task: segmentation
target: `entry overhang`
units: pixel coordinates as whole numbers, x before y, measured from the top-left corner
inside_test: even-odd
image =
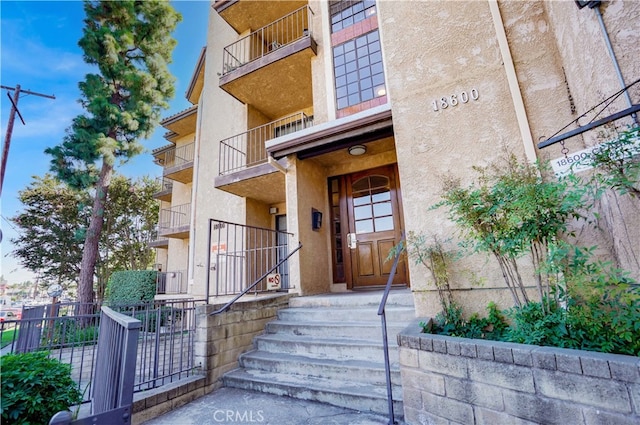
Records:
[[[348,147],[353,144],[362,143],[388,137],[393,135],[393,124],[390,104],[385,104],[353,115],[314,126],[304,130],[271,140],[266,143],[267,153],[277,159],[296,153],[300,159],[308,158]]]

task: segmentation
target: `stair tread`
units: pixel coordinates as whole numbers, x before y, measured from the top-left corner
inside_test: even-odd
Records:
[[[302,322],[283,319],[278,319],[269,323],[272,324],[295,325],[302,326],[316,326],[339,327],[353,326],[356,327],[368,327],[381,328],[381,324],[379,320],[361,321],[306,321]],[[407,323],[403,321],[387,321],[387,327],[393,326],[394,327],[406,327]]]
[[[224,375],[226,379],[233,379],[243,381],[250,381],[273,385],[280,385],[302,389],[320,391],[339,394],[348,394],[354,396],[366,398],[376,398],[387,399],[386,387],[369,384],[352,380],[346,381],[309,376],[294,375],[251,369],[247,369],[239,368],[231,371]],[[402,392],[399,387],[395,386],[395,391],[392,389],[394,401],[402,401]]]
[[[330,338],[302,335],[294,335],[278,333],[266,333],[258,336],[255,338],[265,340],[298,343],[319,344],[327,346],[341,346],[345,345],[365,347],[370,346],[377,348],[382,348],[384,343],[380,340],[368,339],[359,339],[339,337],[338,336]],[[397,343],[389,339],[388,344],[390,348],[397,348]]]
[[[379,362],[367,360],[347,359],[341,359],[321,358],[292,354],[275,353],[261,350],[253,350],[243,354],[242,357],[245,358],[249,357],[255,359],[270,361],[274,361],[304,363],[310,363],[322,365],[333,365],[341,367],[357,369],[385,370],[384,362]],[[400,371],[398,363],[391,363],[391,371],[396,372]]]

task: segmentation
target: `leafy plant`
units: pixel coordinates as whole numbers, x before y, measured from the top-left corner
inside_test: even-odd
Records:
[[[75,383],[71,378],[71,367],[47,356],[47,352],[33,352],[21,354],[6,354],[0,358],[2,373],[1,416],[4,423],[21,424],[38,424],[47,423],[52,416],[59,411],[68,410],[70,406],[79,404],[82,400],[82,396]]]
[[[582,217],[584,190],[569,185],[569,181],[545,180],[543,176],[547,169],[547,165],[520,163],[514,155],[510,155],[497,163],[485,168],[475,168],[479,174],[478,183],[467,188],[460,187],[459,181],[449,179],[445,184],[443,200],[432,208],[447,207],[450,219],[459,226],[466,241],[475,251],[492,253],[498,262],[506,285],[510,291],[516,306],[522,306],[530,301],[516,260],[530,252],[536,274],[536,282],[539,298],[544,310],[549,310],[542,301],[549,300],[551,289],[550,276],[543,275],[541,266],[545,263],[549,244],[557,239],[558,235],[567,231],[567,219]]]
[[[405,239],[391,249],[386,260],[393,258],[398,252],[406,254],[409,258],[414,260],[415,264],[420,264],[427,268],[431,275],[438,292],[439,299],[442,309],[442,313],[446,316],[450,313],[454,315],[451,320],[455,318],[456,307],[453,300],[449,277],[449,263],[454,258],[455,252],[445,250],[443,242],[435,235],[431,237],[421,234],[413,232],[409,232]]]
[[[72,316],[72,317],[55,320],[55,323],[51,324],[42,335],[42,345],[48,348],[54,348],[76,346],[88,344],[96,344],[98,336],[98,327],[87,323],[83,323]]]
[[[602,143],[587,159],[580,161],[596,169],[588,183],[600,187],[613,189],[622,194],[629,194],[636,199],[640,199],[640,189],[638,185],[640,178],[640,126],[635,126],[621,132],[612,140]]]
[[[427,329],[426,325],[422,326],[423,332],[436,333],[446,335],[469,338],[475,338],[497,340],[503,339],[508,328],[508,324],[504,315],[497,307],[496,303],[489,303],[487,306],[488,315],[485,317],[481,317],[477,314],[473,314],[468,320],[464,320],[462,314],[462,310],[458,305],[453,305],[448,312],[436,315],[434,326],[432,329]]]

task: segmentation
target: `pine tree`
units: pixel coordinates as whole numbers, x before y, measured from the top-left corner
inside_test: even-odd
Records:
[[[161,110],[168,107],[167,100],[174,95],[174,77],[167,71],[176,42],[171,35],[181,17],[167,1],[151,0],[140,1],[122,0],[118,1],[84,1],[85,16],[83,34],[79,42],[86,63],[96,66],[98,72],[88,74],[80,84],[81,102],[85,112],[74,119],[61,144],[45,151],[52,156],[51,167],[60,179],[77,188],[93,187],[94,196],[89,227],[86,233],[78,285],[78,302],[92,303],[95,267],[98,256],[98,245],[102,231],[108,190],[117,160],[123,163],[143,151],[138,139],[148,137],[159,122]]]

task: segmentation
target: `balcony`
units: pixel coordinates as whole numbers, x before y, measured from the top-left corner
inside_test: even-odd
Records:
[[[191,210],[191,203],[179,205],[167,209],[163,209],[160,211],[159,230],[158,235],[169,238],[188,239],[189,237]]]
[[[311,59],[317,54],[317,45],[312,36],[312,11],[308,6],[304,6],[269,24],[228,46],[223,49],[223,67],[219,83],[220,87],[241,102],[252,105],[269,117],[285,116],[293,111],[304,109],[313,103],[312,94]]]
[[[192,143],[168,149],[155,155],[155,163],[164,167],[163,176],[169,179],[183,183],[190,183],[193,179],[193,164],[195,149],[195,143]]]
[[[282,201],[284,196],[284,176],[279,172],[271,164],[267,164],[268,158],[265,146],[266,141],[311,127],[313,123],[313,118],[301,112],[271,122],[226,139],[221,141],[219,147],[219,176],[215,179],[214,186],[218,188],[240,196],[256,199],[269,203],[274,203]]]
[[[239,34],[251,29],[262,27],[295,10],[307,4],[307,0],[256,1],[234,0],[216,0],[212,6],[220,16]]]
[[[151,236],[149,244],[149,247],[154,248],[168,248],[168,238],[164,237],[159,237],[159,230],[157,227]]]
[[[179,270],[181,271],[158,272],[156,279],[156,295],[173,294],[187,294],[187,281],[186,277],[187,275],[186,270]]]
[[[173,181],[167,178],[163,177],[158,177],[157,179],[160,185],[160,189],[153,194],[153,198],[163,201],[171,202],[172,197]]]

